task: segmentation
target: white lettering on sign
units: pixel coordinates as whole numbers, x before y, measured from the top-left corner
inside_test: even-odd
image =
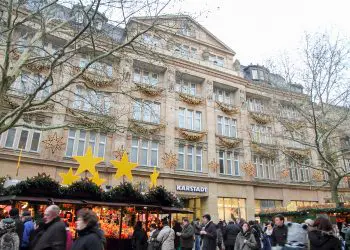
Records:
[[[202,193],[207,193],[208,189],[207,187],[190,186],[186,185],[177,185],[176,188],[177,191],[189,192]]]

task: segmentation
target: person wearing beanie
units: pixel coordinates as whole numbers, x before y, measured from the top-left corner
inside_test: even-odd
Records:
[[[22,214],[22,220],[24,227],[22,239],[21,244],[21,250],[27,250],[29,249],[30,237],[31,234],[34,230],[34,223],[32,219],[31,215],[29,211],[24,211]]]
[[[204,226],[200,232],[200,233],[202,237],[202,250],[216,250],[217,242],[216,243],[217,236],[216,225],[211,221],[211,217],[209,214],[205,214],[202,218],[202,219]]]
[[[12,208],[9,213],[11,220],[12,218],[15,222],[15,229],[20,241],[19,247],[20,247],[22,243],[23,233],[24,229],[24,225],[19,216],[19,209],[17,208]],[[19,249],[21,248],[17,248]]]

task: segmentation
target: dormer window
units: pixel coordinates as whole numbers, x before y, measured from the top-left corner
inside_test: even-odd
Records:
[[[266,76],[265,78],[265,72],[262,70],[253,69],[251,70],[252,80],[259,80],[263,81],[268,80]]]
[[[102,24],[103,24],[101,20],[94,20],[94,26],[97,30],[101,30],[102,28]]]
[[[76,15],[75,19],[77,23],[82,24],[84,21],[84,14],[80,12],[77,12]]]
[[[217,66],[222,67],[224,66],[224,58],[222,57],[210,54],[209,57],[209,61],[213,63],[213,64]]]

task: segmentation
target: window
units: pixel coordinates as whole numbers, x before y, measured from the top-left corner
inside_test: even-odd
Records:
[[[258,80],[259,79],[258,76],[258,71],[255,69],[253,69],[251,70],[252,74],[252,80]]]
[[[288,205],[292,205],[298,207],[309,207],[318,205],[318,201],[290,201]]]
[[[306,160],[301,163],[303,164],[300,164],[292,159],[290,158],[287,163],[288,163],[288,167],[290,172],[290,180],[293,182],[306,182],[310,181],[310,171],[308,167],[305,165],[307,165],[307,161]]]
[[[95,62],[88,66],[87,71],[93,74],[95,74],[101,76],[105,76],[112,77],[113,75],[113,66],[105,62]],[[90,60],[85,58],[81,58],[79,64],[79,65],[81,69],[85,68],[90,61]]]
[[[227,117],[219,116],[217,116],[217,131],[218,135],[219,135],[236,138],[237,136],[237,132],[236,121],[235,119],[231,119]]]
[[[241,218],[246,219],[246,203],[245,199],[237,198],[218,198],[217,203],[219,219],[228,221],[229,220],[233,220],[237,218]]]
[[[147,122],[159,124],[160,122],[160,104],[158,103],[154,103],[149,101],[145,101],[139,100],[134,103],[133,110],[133,119]]]
[[[214,100],[219,102],[224,103],[228,105],[233,105],[234,103],[233,93],[234,94],[232,91],[230,91],[218,88],[214,88]]]
[[[202,147],[198,146],[186,145],[180,144],[178,147],[178,165],[177,169],[182,170],[184,170],[196,172],[202,172],[203,158],[202,151]]]
[[[75,99],[72,105],[74,109],[77,109],[82,110],[88,112],[98,113],[105,114],[109,114],[111,109],[111,100],[109,95],[102,92],[97,92],[93,90],[84,88],[79,86],[78,88],[77,86],[77,91],[75,94]]]
[[[248,107],[249,111],[254,112],[256,112],[263,113],[265,109],[264,106],[264,102],[262,100],[253,98],[248,98]]]
[[[177,43],[175,46],[175,55],[176,55],[187,58],[191,58],[198,59],[198,57],[197,48],[191,47],[187,45]]]
[[[267,144],[271,144],[273,143],[272,134],[272,129],[271,127],[263,126],[264,125],[251,124],[251,133],[252,141],[258,143]]]
[[[252,76],[252,80],[263,80],[261,81],[267,80],[267,77],[265,77],[265,74],[263,70],[252,69],[251,72]]]
[[[344,159],[345,169],[346,172],[350,172],[350,159]]]
[[[261,212],[262,210],[266,209],[279,208],[283,207],[283,204],[281,200],[255,200],[255,213],[257,214]]]
[[[145,70],[139,69],[140,68],[135,68],[134,71],[134,76],[133,78],[134,82],[138,83],[147,84],[154,86],[156,86],[158,83],[158,74],[156,73]]]
[[[181,81],[177,81],[176,86],[176,91],[187,94],[195,96],[197,92],[197,84],[195,83],[183,80],[179,80]]]
[[[37,93],[35,98],[41,100],[47,97],[51,92],[51,88],[52,84],[51,80],[48,80],[46,78],[45,76],[39,74],[35,74],[24,72],[22,72],[20,76],[15,80],[11,88],[11,93],[16,94],[14,95],[24,96],[32,94],[40,88],[42,89],[37,92]],[[46,79],[47,80],[45,85],[44,83]]]
[[[77,23],[82,24],[84,21],[84,14],[81,12],[77,12],[76,15],[76,19],[75,19]]]
[[[36,152],[40,151],[39,150],[39,146],[41,137],[41,132],[36,130],[19,127],[17,128],[12,128],[8,130],[8,131],[4,133],[5,137],[5,142],[4,147],[6,148],[17,149],[21,149],[25,151]]]
[[[153,167],[158,165],[158,160],[159,154],[158,152],[159,144],[157,141],[153,141],[134,137],[132,138],[131,155],[131,161],[137,163],[141,166],[148,166]]]
[[[266,179],[275,180],[276,178],[276,172],[275,165],[275,161],[272,159],[265,158],[261,156],[254,155],[252,156],[253,160],[254,166],[256,170],[256,178],[262,179]]]
[[[182,128],[199,131],[201,131],[201,113],[200,111],[196,111],[190,110],[183,108],[179,108],[178,119],[179,117],[179,127]]]
[[[280,112],[280,116],[286,118],[292,119],[296,119],[300,118],[299,112],[293,107],[284,105],[284,106],[281,107]]]
[[[236,176],[240,176],[239,160],[239,156],[238,152],[225,151],[221,150],[219,152],[219,158],[220,174],[231,175]]]
[[[224,65],[224,58],[222,57],[210,54],[209,57],[209,61],[215,65],[221,67],[225,66]]]
[[[181,34],[185,36],[193,36],[194,34],[193,30],[191,29],[190,25],[185,22],[183,23],[182,24],[180,30],[180,34]]]
[[[149,34],[143,34],[142,39],[143,39],[143,43],[147,45],[156,47],[160,45],[160,38],[157,37],[153,35]]]
[[[102,28],[103,23],[102,20],[94,20],[94,26],[97,30],[101,30]]]
[[[104,157],[106,148],[106,140],[107,138],[105,134],[94,132],[96,131],[90,131],[70,129],[68,133],[66,151],[66,157],[71,157],[76,155],[81,156],[85,154],[89,146],[90,146],[95,157]]]

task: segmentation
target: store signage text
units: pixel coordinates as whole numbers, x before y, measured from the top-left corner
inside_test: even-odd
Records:
[[[190,192],[201,193],[205,193],[209,190],[207,189],[209,188],[205,187],[191,186],[185,185],[177,185],[176,188],[177,191]]]

